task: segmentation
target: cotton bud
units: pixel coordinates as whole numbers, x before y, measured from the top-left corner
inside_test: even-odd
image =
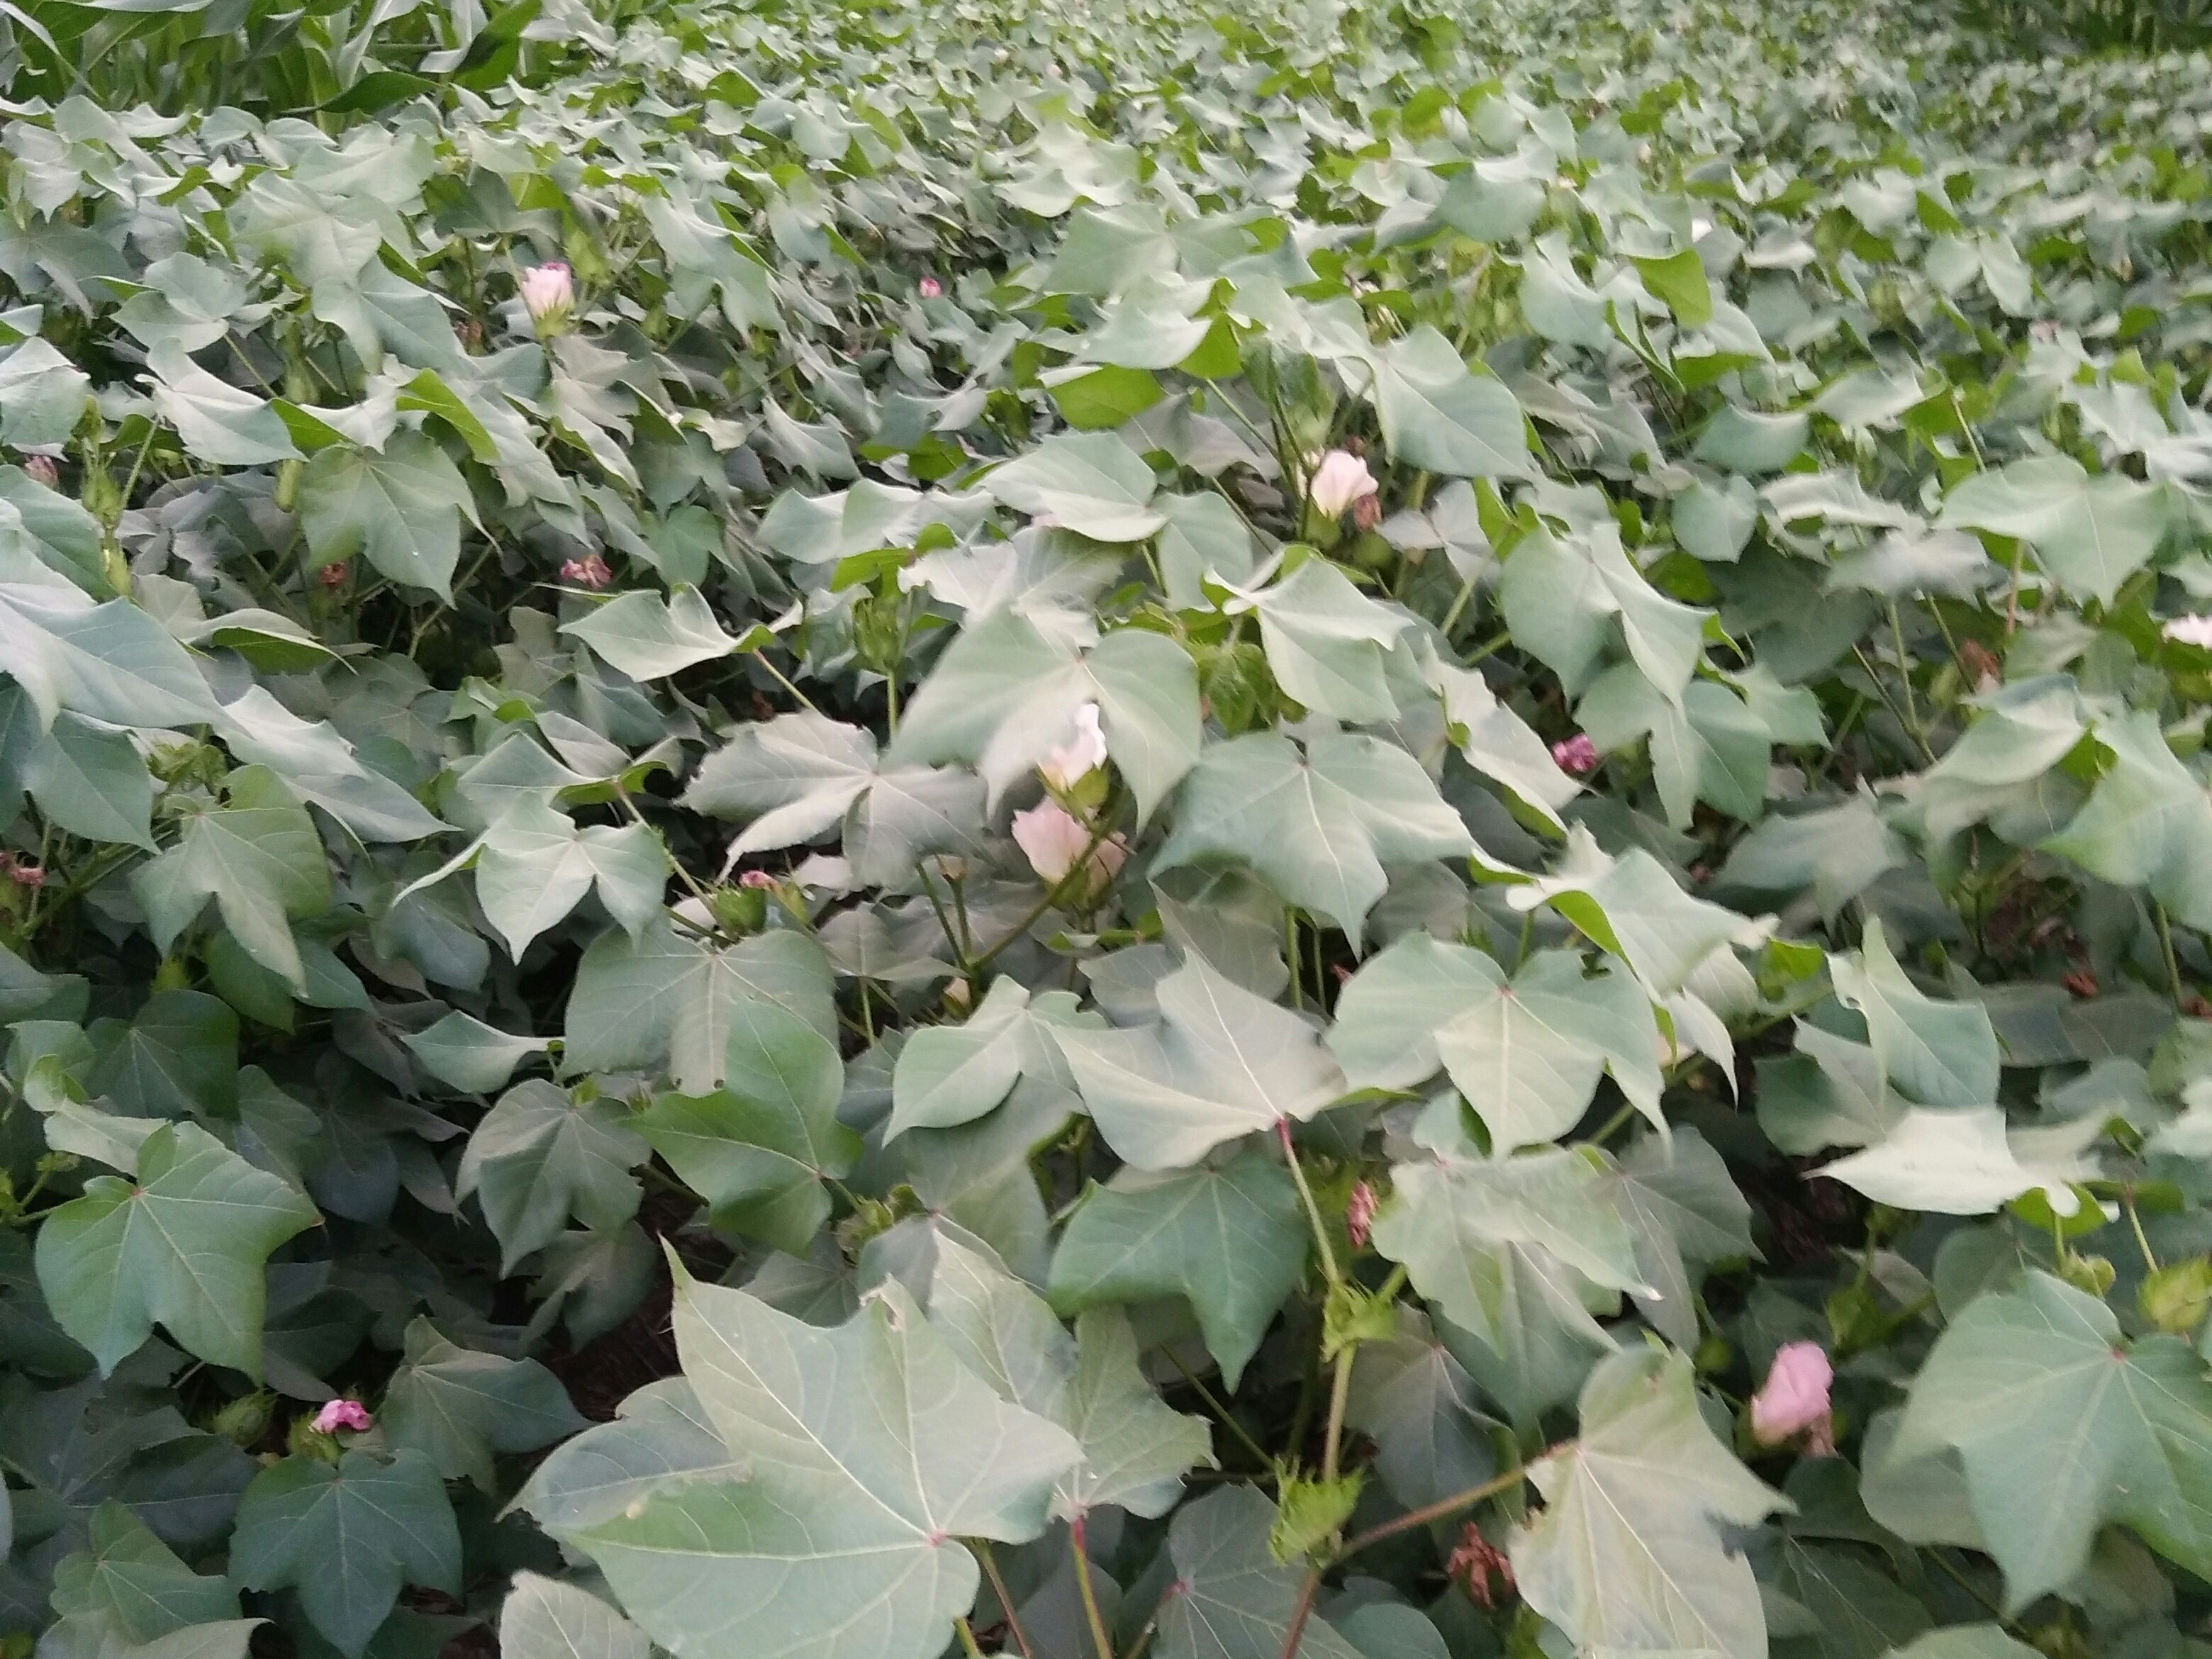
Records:
[[[54,459],[49,456],[40,454],[27,456],[23,463],[23,471],[34,481],[49,489],[58,489],[59,482],[58,468]]]
[[[565,330],[575,305],[573,274],[566,263],[549,262],[524,271],[520,283],[521,299],[540,337],[550,337]]]
[[[1595,769],[1599,763],[1600,756],[1592,739],[1586,734],[1578,732],[1571,738],[1550,745],[1552,758],[1561,769],[1575,776],[1584,776]]]
[[[918,283],[917,289],[920,297],[925,300],[937,299],[943,294],[942,286],[936,278],[924,276]]]
[[[1356,502],[1376,495],[1378,486],[1364,460],[1343,449],[1335,449],[1321,458],[1308,483],[1308,499],[1320,514],[1334,520]]]

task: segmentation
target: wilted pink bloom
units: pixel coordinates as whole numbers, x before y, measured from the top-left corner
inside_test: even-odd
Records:
[[[1055,884],[1066,878],[1090,848],[1091,892],[1101,891],[1126,860],[1127,848],[1119,836],[1105,837],[1092,848],[1093,830],[1049,798],[1033,809],[1014,815],[1011,833],[1036,872],[1048,884]]]
[[[1486,1609],[1494,1606],[1491,1579],[1495,1577],[1504,1593],[1511,1594],[1516,1588],[1511,1563],[1504,1553],[1484,1538],[1477,1523],[1468,1522],[1445,1565],[1448,1578],[1461,1583],[1472,1600]]]
[[[43,886],[46,874],[44,868],[35,865],[15,864],[10,866],[9,873],[13,882],[19,886],[34,890]]]
[[[749,870],[741,873],[738,878],[738,884],[744,888],[767,890],[775,888],[777,884],[776,878],[769,872],[757,870]]]
[[[1107,760],[1107,750],[1100,723],[1100,711],[1096,702],[1085,702],[1075,711],[1076,734],[1071,743],[1052,749],[1038,769],[1047,785],[1057,790],[1067,790]]]
[[[1325,518],[1336,519],[1358,501],[1376,495],[1378,486],[1364,460],[1343,449],[1335,449],[1324,455],[1315,468],[1307,489],[1309,501]]]
[[[941,285],[934,277],[924,276],[919,280],[918,291],[921,297],[926,300],[939,297],[943,291]]]
[[[321,586],[327,589],[334,589],[343,585],[347,576],[348,566],[343,561],[325,565],[319,573],[318,579]]]
[[[346,1399],[336,1399],[323,1404],[313,1420],[312,1426],[318,1432],[330,1434],[343,1431],[352,1432],[366,1431],[371,1425],[371,1416],[359,1401]]]
[[[33,479],[47,489],[58,489],[59,479],[58,470],[56,461],[51,457],[40,454],[27,456],[23,464],[23,471]]]
[[[1806,1434],[1808,1449],[1824,1455],[1832,1450],[1830,1390],[1832,1380],[1832,1361],[1817,1342],[1804,1340],[1785,1344],[1777,1352],[1766,1378],[1749,1403],[1753,1437],[1761,1446],[1777,1446],[1801,1434]]]
[[[1551,754],[1555,764],[1572,775],[1586,775],[1599,764],[1600,756],[1592,740],[1587,734],[1577,732],[1575,737],[1551,744]]]
[[[2212,649],[2212,615],[2188,615],[2172,619],[2164,625],[2162,631],[2166,638],[2202,648]]]
[[[526,310],[540,334],[556,333],[567,323],[574,309],[574,290],[572,271],[565,263],[548,262],[522,273],[520,292]]]
[[[1347,1200],[1346,1221],[1347,1236],[1354,1249],[1364,1249],[1377,1207],[1377,1199],[1370,1185],[1363,1180],[1355,1184]]]
[[[1352,520],[1355,530],[1362,533],[1372,531],[1380,521],[1382,514],[1382,505],[1377,495],[1371,494],[1359,497],[1352,505]]]
[[[612,571],[599,555],[592,554],[580,560],[569,560],[563,562],[559,574],[563,581],[593,589],[603,588],[612,580]]]

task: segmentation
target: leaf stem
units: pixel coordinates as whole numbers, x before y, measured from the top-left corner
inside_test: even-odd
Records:
[[[957,1615],[955,1620],[963,1650],[968,1659],[984,1659],[971,1626],[966,1615]]]
[[[1086,1548],[1085,1517],[1079,1514],[1071,1521],[1069,1536],[1079,1593],[1097,1659],[1112,1659],[1112,1644],[1106,1631],[1092,1583]]]
[[[972,1542],[982,1562],[988,1581],[1004,1613],[1008,1631],[1025,1659],[1034,1659],[1034,1651],[1017,1614],[1012,1597],[998,1566],[988,1540],[977,1539]]]
[[[1295,1149],[1287,1117],[1278,1118],[1275,1127],[1291,1171],[1309,1218],[1325,1278],[1333,1287],[1342,1282],[1342,1273],[1335,1260],[1327,1227]]]
[[[1325,1434],[1322,1478],[1324,1482],[1334,1482],[1339,1473],[1341,1443],[1352,1375],[1358,1344],[1348,1343],[1336,1357]]]
[[[2184,1009],[2185,997],[2173,943],[2168,913],[2161,902],[2153,899],[2153,908],[2160,944],[2165,969],[2168,979],[2170,994],[2178,1012]]]
[[[2122,1199],[2135,1239],[2148,1270],[2154,1274],[2161,1270],[2148,1241],[2133,1194],[2133,1188],[2130,1186],[2122,1188]]]
[[[756,648],[750,653],[775,681],[779,684],[807,710],[818,715],[821,712],[808,696],[770,661],[763,648]]]
[[[1188,1385],[1194,1389],[1208,1408],[1251,1455],[1263,1469],[1272,1468],[1273,1460],[1245,1428],[1233,1415],[1229,1407],[1211,1390],[1200,1377],[1186,1366],[1170,1346],[1162,1350]]]

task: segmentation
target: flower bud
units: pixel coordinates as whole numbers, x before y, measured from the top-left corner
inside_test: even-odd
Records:
[[[58,489],[59,478],[58,465],[52,457],[41,454],[33,454],[25,459],[22,470],[33,480],[46,489]]]
[[[940,296],[943,291],[941,285],[934,277],[924,276],[918,283],[917,289],[920,297],[925,300],[935,299]]]

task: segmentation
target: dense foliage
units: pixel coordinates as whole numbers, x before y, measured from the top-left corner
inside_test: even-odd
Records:
[[[2210,62],[2008,58],[1989,35],[1886,3],[1407,5],[752,5],[88,9],[10,4],[0,258],[0,1652],[59,1659],[715,1656],[1208,1659],[2187,1659],[2212,1618],[2212,616]]]

